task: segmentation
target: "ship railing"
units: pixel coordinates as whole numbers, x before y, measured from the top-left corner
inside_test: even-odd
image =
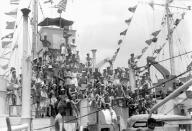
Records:
[[[27,124],[21,124],[23,125],[13,126],[11,127],[11,131],[28,131],[29,129],[29,125]]]
[[[28,124],[23,124],[21,125],[13,126],[12,125],[10,129],[6,127],[4,128],[0,128],[1,131],[25,131],[29,131],[29,127]],[[9,129],[10,130],[8,130],[8,129]]]
[[[14,125],[11,126],[10,118],[8,117],[7,116],[4,120],[6,121],[6,125],[5,125],[1,127],[0,126],[0,131],[29,131],[30,127],[29,124],[25,123],[24,124]],[[5,124],[3,121],[2,122]]]

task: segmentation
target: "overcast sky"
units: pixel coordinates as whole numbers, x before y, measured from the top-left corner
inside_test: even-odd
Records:
[[[107,57],[111,57],[118,47],[117,43],[119,39],[123,38],[123,42],[116,62],[115,61],[115,66],[122,66],[127,67],[127,60],[130,54],[134,53],[137,55],[141,54],[141,50],[146,46],[145,41],[146,39],[150,38],[150,34],[154,31],[161,29],[160,23],[164,12],[164,8],[155,6],[154,11],[146,2],[149,0],[140,0],[139,5],[136,11],[131,24],[130,25],[127,34],[124,38],[120,37],[119,33],[127,28],[127,26],[124,21],[134,15],[128,11],[128,8],[137,4],[136,0],[68,0],[67,11],[66,13],[63,13],[63,17],[75,21],[73,28],[77,30],[77,45],[81,55],[81,58],[84,62],[86,53],[90,52],[91,49],[97,49],[97,62],[98,62]],[[181,33],[178,33],[183,41],[184,46],[186,50],[192,50],[192,44],[191,18],[192,18],[191,13],[187,13],[185,20],[181,25]],[[1,18],[0,25],[0,35],[2,36],[4,33],[5,23],[7,19],[1,19],[5,17],[2,13],[8,11],[13,7],[8,5],[9,1],[7,0],[1,2],[0,7],[0,14]],[[44,0],[40,0],[42,7],[42,11],[45,17],[52,17],[59,16],[56,11],[48,7],[48,5],[44,5],[42,4]],[[43,19],[42,14],[40,9],[39,11],[40,16],[39,21]],[[29,1],[25,0],[25,4],[22,5],[26,7],[29,3]],[[153,45],[150,47],[153,49],[159,45]],[[158,42],[160,46],[163,40]],[[182,1],[180,5],[185,6]],[[146,55],[151,53],[150,49]],[[54,0],[57,2],[60,0]]]

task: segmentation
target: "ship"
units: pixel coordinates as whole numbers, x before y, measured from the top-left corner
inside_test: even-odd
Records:
[[[38,106],[47,102],[47,100],[43,99],[39,101],[39,105],[33,104],[32,98],[37,96],[31,95],[34,90],[31,86],[35,80],[37,85],[34,86],[40,86],[44,83],[40,80],[34,78],[38,75],[41,76],[43,71],[47,73],[46,81],[50,82],[54,80],[58,81],[56,82],[60,87],[59,92],[66,89],[62,88],[62,84],[71,85],[72,79],[75,81],[78,71],[75,72],[81,65],[75,43],[76,31],[72,29],[73,21],[64,19],[60,16],[55,18],[46,18],[42,21],[38,22],[37,18],[38,11],[37,13],[38,0],[33,0],[33,18],[31,22],[33,27],[32,44],[30,45],[28,38],[28,16],[30,12],[29,8],[24,8],[21,10],[23,14],[23,37],[22,46],[23,50],[22,59],[22,77],[22,89],[22,104],[18,105],[9,105],[7,109],[6,97],[8,81],[3,78],[1,80],[2,85],[1,88],[2,97],[1,102],[5,105],[1,112],[3,114],[0,119],[3,123],[0,129],[5,130],[21,130],[26,129],[31,131],[34,130],[54,131],[54,117],[44,117],[48,115],[42,110],[39,110]],[[106,103],[105,106],[97,104],[88,98],[82,97],[78,98],[74,97],[73,93],[77,93],[73,87],[69,86],[67,89],[68,96],[72,102],[69,102],[65,107],[64,126],[67,131],[73,131],[77,130],[84,131],[88,130],[95,131],[118,131],[129,130],[127,125],[130,117],[138,117],[131,112],[130,111],[130,107],[135,105],[130,103],[129,98],[123,95],[112,100],[111,103]],[[147,64],[144,68],[149,69],[150,66],[154,66],[162,75],[164,79],[157,81],[159,82],[150,86],[154,88],[155,98],[163,91],[164,95],[160,100],[156,99],[157,105],[150,110],[149,114],[140,116],[138,114],[139,119],[143,116],[147,119],[155,110],[157,114],[164,114],[171,110],[167,115],[163,116],[162,122],[171,121],[168,115],[184,115],[180,113],[190,114],[186,111],[190,109],[190,99],[180,102],[182,98],[186,96],[184,91],[187,90],[192,81],[186,82],[191,79],[191,77],[181,78],[182,83],[188,82],[182,86],[177,83],[176,76],[172,68],[171,72],[156,61],[155,62],[155,57],[147,57]],[[96,64],[96,49],[92,49],[92,58],[87,54],[87,62],[86,66],[89,73],[100,68],[107,63],[109,66],[109,71],[113,71],[116,58],[118,59],[118,53],[115,53],[111,58],[107,58]],[[139,89],[136,79],[136,71],[144,67],[135,68],[134,64],[134,54],[133,57],[129,59],[129,79],[124,78],[122,82],[129,83],[132,91],[138,93],[135,99],[139,99]],[[160,6],[165,6],[167,13],[166,17],[170,16],[168,8],[170,4],[158,5]],[[111,80],[114,85],[119,83],[118,78],[113,77]],[[81,88],[78,89],[79,92],[83,92],[87,86],[86,84],[82,84]],[[46,49],[42,43],[45,40],[49,41],[48,44],[51,43]],[[172,38],[171,33],[168,34],[169,45],[172,43]],[[137,128],[146,126],[138,122]],[[65,64],[70,62],[74,57],[76,61],[71,64]],[[171,100],[162,108],[158,107],[168,101]],[[174,117],[174,118],[186,120],[186,117]],[[179,94],[183,91],[180,97],[174,98],[172,97]],[[173,83],[178,84],[175,90],[173,87]],[[175,57],[174,54],[170,54],[170,58]],[[66,63],[62,63],[62,59],[66,59]],[[94,81],[92,77],[86,81]],[[51,57],[47,57],[47,50]],[[163,85],[163,89],[156,88]],[[169,25],[167,31],[171,32]],[[68,70],[64,73],[63,68]],[[12,68],[12,72],[14,72],[15,68]],[[38,31],[37,27],[41,27]],[[57,58],[57,62],[53,60]],[[37,95],[37,91],[33,94]],[[160,121],[159,125],[163,125]],[[48,88],[43,86],[42,86],[42,88]],[[192,120],[188,117],[189,121]],[[60,9],[60,15],[62,12]],[[57,63],[59,60],[61,63]],[[189,73],[189,67],[187,71]],[[174,90],[177,91],[175,94]]]

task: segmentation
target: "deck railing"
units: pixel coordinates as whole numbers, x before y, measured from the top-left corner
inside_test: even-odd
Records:
[[[24,124],[11,126],[10,120],[9,117],[6,117],[5,122],[6,120],[6,125],[8,126],[0,127],[0,131],[29,131],[29,125],[28,124]]]

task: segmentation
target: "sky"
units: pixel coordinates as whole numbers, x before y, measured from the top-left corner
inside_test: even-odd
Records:
[[[151,0],[140,0],[139,5],[135,13],[132,22],[129,27],[127,33],[125,37],[120,36],[120,33],[128,27],[124,21],[132,16],[133,14],[128,11],[128,8],[137,4],[137,0],[68,0],[66,12],[62,14],[62,17],[69,19],[74,21],[73,29],[77,29],[77,38],[76,43],[80,52],[82,62],[85,61],[85,57],[87,53],[91,53],[91,49],[97,49],[97,63],[106,58],[111,57],[118,47],[118,40],[122,38],[123,42],[115,63],[115,67],[119,66],[122,67],[127,67],[127,61],[131,53],[135,53],[137,55],[141,54],[141,50],[146,46],[145,41],[146,39],[150,38],[150,34],[154,31],[161,28],[160,25],[161,20],[164,10],[162,7],[154,7],[155,11],[146,3]],[[179,32],[181,31],[181,33],[178,33],[183,41],[184,46],[186,50],[192,50],[192,32],[190,29],[191,18],[191,13],[187,13],[185,20],[181,25]],[[1,18],[0,25],[0,36],[3,36],[5,32],[4,29],[6,20],[11,20],[11,18],[5,17],[4,12],[10,11],[11,7],[8,0],[1,2],[0,7],[0,14]],[[43,0],[39,0],[42,6],[42,10],[39,10],[39,21],[43,20],[43,15],[46,17],[52,17],[59,16],[55,10],[49,7],[51,5],[43,5]],[[146,52],[145,57],[151,53],[153,48],[160,46],[163,40],[159,41],[157,45],[152,45],[148,51]],[[30,0],[24,0],[22,7],[28,7]],[[143,57],[140,65],[145,64],[145,58]],[[155,0],[155,2],[160,2],[163,0]],[[52,0],[56,3],[60,0]],[[169,54],[166,50],[164,54]],[[186,6],[182,4],[178,5]],[[159,35],[163,35],[163,33]]]

